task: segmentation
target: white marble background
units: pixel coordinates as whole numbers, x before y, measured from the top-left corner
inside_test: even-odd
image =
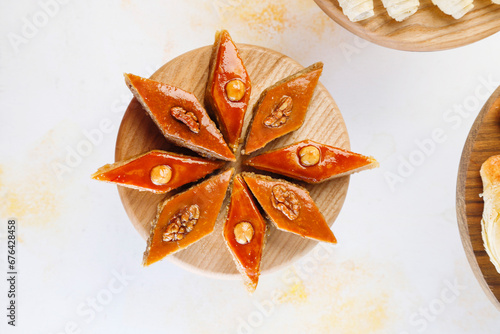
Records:
[[[256,0],[114,1],[29,0],[0,2],[0,212],[2,222],[13,215],[19,219],[19,308],[17,328],[8,327],[1,306],[1,333],[354,333],[500,333],[500,315],[483,293],[468,264],[459,238],[455,210],[456,177],[462,148],[472,122],[493,89],[500,83],[500,34],[460,49],[431,53],[400,52],[364,42],[334,23],[310,0]],[[269,47],[292,57],[305,66],[320,60],[326,64],[321,80],[339,104],[349,131],[353,150],[378,157],[382,167],[352,177],[346,203],[333,228],[340,242],[336,248],[320,248],[291,267],[261,278],[257,292],[250,298],[239,281],[222,281],[190,273],[166,261],[146,269],[140,266],[145,244],[128,221],[115,187],[88,180],[97,167],[113,160],[117,128],[131,95],[123,82],[123,71],[146,76],[165,62],[189,50],[212,43],[215,30],[226,27],[236,41]],[[0,224],[0,267],[6,269],[6,224]],[[79,150],[86,153],[70,161],[71,167],[59,169],[72,151]],[[7,286],[2,274],[0,282],[1,305],[6,305]],[[84,135],[99,130],[102,136],[89,145]],[[402,167],[407,159],[413,162],[412,168]],[[427,153],[420,147],[425,141]]]

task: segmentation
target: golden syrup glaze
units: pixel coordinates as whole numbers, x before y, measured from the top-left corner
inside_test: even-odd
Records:
[[[250,192],[240,173],[234,179],[232,188],[231,199],[228,210],[228,215],[224,227],[224,238],[233,256],[248,278],[250,280],[254,291],[257,284],[260,273],[260,264],[263,250],[266,227],[266,223],[259,210]],[[236,225],[242,222],[247,222],[252,225],[254,232],[253,236],[249,243],[245,244],[241,244],[236,241],[234,230]]]
[[[158,150],[153,150],[138,157],[130,159],[123,164],[118,161],[118,166],[113,168],[113,164],[101,167],[97,172],[92,175],[92,178],[96,180],[115,183],[119,185],[131,187],[151,191],[155,193],[165,193],[177,188],[185,184],[193,182],[201,178],[222,167],[225,162],[214,161],[181,155]],[[168,183],[161,185],[153,183],[151,177],[151,172],[153,168],[161,165],[165,165],[170,167],[172,171],[172,176]]]
[[[163,83],[144,78],[130,74],[124,74],[129,87],[140,95],[140,102],[147,105],[150,115],[167,139],[172,139],[178,144],[194,150],[193,146],[200,147],[211,154],[219,155],[216,157],[226,160],[235,161],[234,155],[228,147],[222,135],[201,104],[193,94],[176,87]],[[199,132],[196,133],[190,130],[188,126],[171,115],[171,108],[180,107],[188,112],[192,112],[196,117],[200,126]]]
[[[275,139],[295,130],[301,127],[304,121],[307,111],[310,102],[322,71],[322,63],[317,63],[297,73],[282,80],[264,91],[253,109],[254,117],[252,121],[245,145],[243,154],[249,154],[263,147],[268,143]],[[291,97],[293,105],[291,113],[286,123],[278,127],[269,127],[264,124],[265,119],[276,109],[284,96]]]
[[[251,93],[251,81],[243,62],[239,54],[238,50],[227,31],[224,30],[217,33],[211,63],[210,75],[207,86],[206,97],[206,101],[216,115],[222,132],[233,151],[237,149],[240,140],[244,119]],[[238,101],[231,101],[226,94],[226,86],[230,81],[235,79],[240,80],[244,85],[246,89],[242,98]]]
[[[316,142],[311,140],[305,140],[282,148],[256,156],[245,161],[244,164],[259,169],[269,171],[311,183],[318,183],[331,178],[337,175],[345,175],[349,172],[371,164],[378,165],[374,158]],[[317,164],[310,166],[305,166],[301,163],[299,155],[300,150],[308,146],[313,146],[320,150],[320,158]]]
[[[166,256],[183,249],[194,243],[213,232],[216,220],[225,197],[234,170],[232,168],[224,172],[214,176],[203,182],[194,186],[186,191],[167,199],[159,205],[157,217],[153,223],[146,251],[145,250],[143,264],[147,266],[162,259]],[[188,233],[182,240],[165,242],[163,239],[163,234],[172,217],[181,210],[192,205],[197,205],[199,209],[199,218],[192,231]]]
[[[336,243],[337,241],[335,237],[321,213],[307,191],[300,187],[283,180],[273,179],[269,177],[252,173],[242,173],[245,181],[252,193],[268,216],[278,229],[290,232],[299,235],[303,237],[331,243]],[[293,192],[298,199],[300,204],[297,218],[292,220],[275,207],[272,202],[273,187],[277,185],[281,185],[289,191]]]

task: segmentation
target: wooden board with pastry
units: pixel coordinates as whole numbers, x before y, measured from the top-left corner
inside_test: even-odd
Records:
[[[189,52],[164,65],[149,79],[125,73],[125,81],[134,96],[123,118],[116,145],[115,163],[103,166],[92,177],[97,180],[118,184],[123,204],[134,226],[147,241],[143,264],[148,266],[168,256],[172,261],[195,271],[219,277],[236,277],[240,272],[249,293],[255,291],[260,275],[287,264],[309,251],[317,242],[338,243],[331,229],[345,197],[350,174],[379,166],[375,159],[351,152],[343,119],[334,101],[319,80],[323,65],[319,62],[305,69],[289,58],[271,50],[253,46],[235,44],[226,30],[217,33],[214,45]],[[268,163],[279,155],[287,155],[290,150],[293,156],[281,167]],[[238,150],[241,137],[246,137],[244,149]],[[291,132],[303,140],[292,143]],[[291,179],[273,178],[265,171]]]
[[[449,0],[384,0],[380,1],[366,0],[315,0],[321,9],[336,22],[351,32],[369,41],[383,46],[400,50],[413,51],[433,51],[449,49],[467,45],[480,40],[500,31],[500,5],[498,0],[465,0],[461,1]]]
[[[500,268],[499,264],[500,230],[500,94],[500,86],[491,96],[475,120],[464,147],[460,163],[457,184],[457,216],[461,239],[470,265],[483,290],[496,307],[500,310]]]

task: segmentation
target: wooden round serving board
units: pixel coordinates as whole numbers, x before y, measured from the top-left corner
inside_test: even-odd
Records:
[[[485,250],[481,233],[481,221],[483,210],[483,200],[479,196],[483,191],[482,181],[479,172],[482,164],[491,156],[500,154],[500,86],[493,94],[476,118],[465,144],[460,163],[457,184],[457,215],[459,228],[462,241],[468,260],[477,279],[488,297],[500,311],[500,275],[496,270]]]
[[[278,139],[266,146],[265,150],[281,147],[307,138],[346,149],[350,148],[348,134],[341,114],[335,102],[324,86],[319,83],[313,97],[303,126],[298,130]],[[229,196],[227,196],[212,234],[187,248],[166,258],[190,270],[207,275],[223,278],[239,277],[236,267],[223,239],[222,232]],[[119,161],[153,149],[161,149],[189,155],[196,155],[191,151],[174,146],[166,141],[164,137],[134,97],[125,113],[120,127],[116,144],[115,160]],[[304,68],[297,62],[275,51],[252,45],[238,45],[240,52],[252,81],[252,94],[245,119],[244,134],[251,119],[253,106],[264,89],[285,77]],[[172,60],[159,69],[151,78],[158,81],[168,83],[194,93],[200,101],[204,101],[204,93],[207,80],[211,46],[207,46],[186,53]],[[262,273],[267,273],[289,264],[309,252],[318,243],[271,227],[263,255],[261,267]],[[165,196],[118,187],[121,199],[127,213],[134,226],[144,239],[148,239],[151,223],[156,214],[158,203],[177,192],[172,192]],[[306,187],[330,225],[334,222],[341,209],[347,192],[349,176],[315,185],[308,185],[296,182]],[[238,151],[236,163],[228,163],[227,167],[235,167],[237,172],[244,170],[267,174],[241,165]],[[187,189],[186,185],[178,191]]]
[[[433,51],[449,49],[470,44],[500,31],[500,5],[493,4],[490,0],[474,0],[474,9],[458,20],[444,13],[429,0],[420,0],[420,6],[417,12],[402,22],[398,22],[391,18],[384,7],[381,0],[374,0],[374,16],[359,22],[351,22],[343,13],[337,0],[314,0],[323,10],[328,15],[339,24],[351,32],[371,42],[394,49],[409,51]]]

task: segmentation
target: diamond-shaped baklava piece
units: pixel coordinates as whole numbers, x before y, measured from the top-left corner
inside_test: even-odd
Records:
[[[108,164],[100,168],[91,177],[96,180],[108,182],[134,189],[150,191],[158,194],[168,192],[185,184],[193,182],[209,174],[215,170],[221,168],[224,163],[212,161],[200,158],[191,157],[158,150],[154,150],[126,160]]]
[[[224,227],[223,233],[226,244],[230,251],[236,264],[237,269],[243,276],[246,287],[250,293],[254,292],[257,286],[260,273],[260,266],[264,243],[266,228],[266,223],[264,219],[261,215],[251,193],[240,174],[234,178],[232,189],[231,200],[229,205],[227,218]]]
[[[222,173],[212,177],[205,181],[192,187],[186,191],[167,199],[159,205],[157,215],[152,224],[150,235],[148,240],[143,262],[145,266],[149,265],[162,259],[166,256],[186,248],[206,236],[212,233],[229,185],[234,169],[230,169]]]
[[[243,154],[249,154],[263,147],[268,143],[279,137],[296,130],[302,126],[311,100],[323,68],[323,64],[319,62],[280,81],[263,91],[259,99],[253,109],[253,119],[247,136]]]
[[[239,54],[238,50],[227,31],[223,31],[217,32],[210,63],[209,78],[205,95],[205,99],[207,104],[214,113],[218,121],[221,130],[230,148],[234,151],[238,148],[242,130],[245,115],[250,97],[251,89],[251,84],[250,79],[243,62]]]
[[[188,148],[206,157],[231,161],[235,161],[235,157],[224,140],[222,135],[201,104],[193,94],[176,87],[163,83],[130,74],[125,74],[125,81],[132,92],[162,132],[166,139],[177,145]]]
[[[337,243],[336,239],[329,227],[323,216],[306,190],[298,186],[286,181],[252,173],[243,173],[244,180],[262,208],[278,229],[296,234],[306,238],[332,243]]]
[[[366,156],[346,150],[308,140],[305,140],[285,147],[256,156],[247,160],[245,164],[259,169],[268,171],[311,183],[317,183],[334,178],[349,175],[364,170],[378,167],[378,163],[374,158]]]

